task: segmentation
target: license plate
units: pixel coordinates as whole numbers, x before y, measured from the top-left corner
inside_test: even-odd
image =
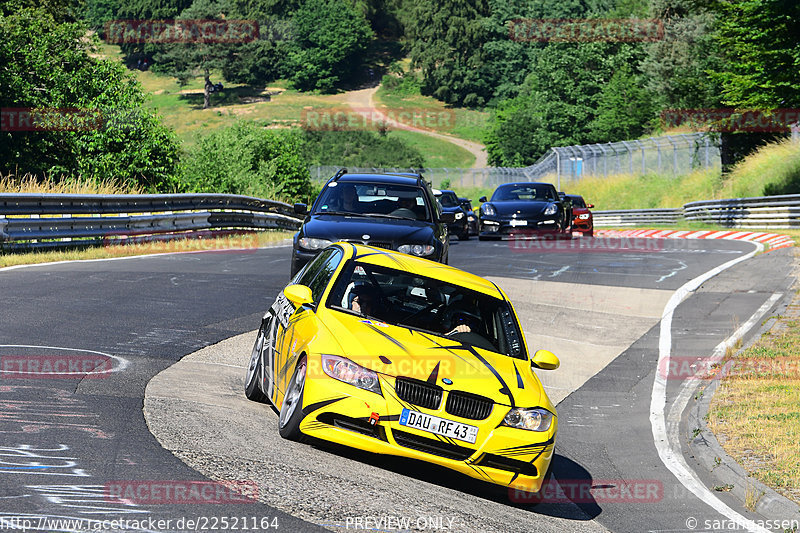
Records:
[[[509,222],[512,227],[521,226],[527,226],[527,220],[519,220],[513,219]]]
[[[474,444],[477,438],[478,427],[464,424],[414,411],[407,409],[403,409],[399,422],[403,426],[414,428]]]

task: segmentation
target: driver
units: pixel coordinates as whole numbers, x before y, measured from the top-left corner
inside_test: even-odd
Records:
[[[378,297],[375,289],[368,285],[358,285],[353,287],[351,292],[354,294],[350,307],[354,312],[367,316],[374,316],[378,306]]]

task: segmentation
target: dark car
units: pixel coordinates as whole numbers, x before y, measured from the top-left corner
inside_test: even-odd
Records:
[[[572,214],[569,200],[562,200],[554,186],[548,183],[526,182],[502,184],[494,191],[490,201],[485,196],[481,198],[479,239],[483,240],[514,236],[531,237],[548,236],[558,238],[572,239]]]
[[[291,271],[292,276],[321,250],[337,240],[367,244],[380,248],[390,249],[444,263],[448,262],[449,238],[447,225],[454,217],[442,212],[428,183],[420,175],[396,174],[349,174],[343,168],[326,183],[310,210],[305,204],[294,204],[295,213],[306,215],[298,233],[294,236]]]
[[[470,236],[469,232],[467,214],[461,205],[456,193],[451,190],[441,190],[437,197],[443,212],[452,212],[455,220],[448,225],[449,231],[451,235],[456,235],[461,240],[468,240]]]
[[[565,195],[572,201],[573,221],[573,231],[582,233],[583,236],[593,237],[593,217],[590,209],[594,208],[594,204],[587,204],[582,196],[578,195]]]
[[[479,233],[478,218],[472,207],[471,200],[467,198],[459,197],[459,202],[461,206],[465,211],[467,215],[467,222],[469,234],[471,236],[477,236]]]

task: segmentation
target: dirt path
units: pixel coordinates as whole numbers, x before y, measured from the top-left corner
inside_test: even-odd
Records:
[[[488,158],[485,148],[482,144],[419,128],[400,123],[386,117],[379,107],[374,104],[374,96],[380,85],[370,88],[351,91],[344,94],[343,102],[352,107],[360,110],[369,109],[373,110],[386,120],[387,123],[393,128],[416,132],[441,139],[454,144],[468,151],[474,155],[476,159],[471,168],[484,168],[488,167]]]

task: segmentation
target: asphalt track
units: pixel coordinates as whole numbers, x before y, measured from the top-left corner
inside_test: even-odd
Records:
[[[108,496],[108,484],[120,480],[204,480],[203,476],[160,446],[149,430],[142,412],[144,392],[149,380],[186,355],[256,328],[264,311],[287,280],[289,248],[173,255],[0,270],[0,356],[15,358],[91,358],[89,350],[114,356],[112,370],[92,378],[46,379],[3,373],[0,377],[0,474],[0,507],[9,530],[23,517],[62,516],[106,520],[120,518],[173,520],[172,527],[138,528],[161,531],[178,530],[175,520],[204,517],[277,517],[281,530],[312,531],[317,526],[277,510],[281,509],[336,531],[369,509],[374,517],[440,518],[424,525],[458,530],[537,530],[690,531],[689,517],[697,520],[701,531],[706,521],[725,518],[683,487],[657,456],[649,417],[659,340],[660,306],[684,283],[753,249],[751,244],[732,241],[664,241],[651,250],[633,242],[628,249],[515,249],[507,243],[452,242],[451,264],[497,280],[508,291],[523,316],[529,345],[551,348],[562,357],[564,380],[549,378],[561,421],[554,472],[560,484],[612,489],[625,484],[661,487],[647,499],[597,501],[594,496],[565,503],[508,502],[509,496],[442,470],[340,450],[275,442],[288,451],[289,462],[270,465],[270,484],[258,485],[262,504],[137,503]],[[793,250],[779,250],[747,260],[705,283],[676,309],[672,325],[673,354],[681,357],[706,356],[775,294],[789,293]],[[274,416],[262,405],[239,406],[243,398],[233,393],[216,396],[188,378],[177,387],[197,400],[178,405],[182,419],[191,420],[208,405],[229,402],[219,425],[195,428],[198,435],[186,435],[178,456],[220,479],[257,479],[260,457],[283,453],[262,445],[274,440]],[[221,390],[236,391],[244,371],[221,361],[216,362]],[[759,519],[723,492],[715,495],[743,516]],[[191,456],[202,429],[213,454]],[[674,402],[682,380],[667,381],[667,406]],[[235,458],[231,449],[242,444],[254,460]],[[265,436],[263,442],[242,439],[243,428]],[[52,523],[38,523],[28,531],[59,531]],[[330,477],[318,477],[319,463],[324,463]],[[174,410],[178,403],[155,398]],[[157,427],[159,411],[147,420]],[[307,481],[299,490],[292,477]],[[304,489],[315,497],[298,498]],[[397,523],[382,522],[385,531]]]

